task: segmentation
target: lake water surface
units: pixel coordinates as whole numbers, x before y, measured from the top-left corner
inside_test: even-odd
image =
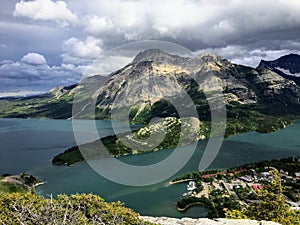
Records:
[[[143,187],[136,187],[120,185],[103,178],[85,163],[81,163],[70,167],[52,165],[51,160],[57,154],[76,144],[73,134],[72,121],[68,120],[8,119],[0,119],[0,173],[14,173],[28,172],[48,182],[36,190],[41,195],[46,196],[51,194],[55,195],[61,193],[91,193],[98,194],[108,201],[114,201],[119,200],[142,215],[181,217],[204,217],[206,213],[205,207],[193,207],[183,214],[177,211],[174,204],[186,190],[185,184],[167,185],[171,178],[163,182],[154,185]],[[219,153],[210,168],[227,168],[255,161],[293,156],[300,156],[300,122],[296,122],[292,125],[275,133],[263,134],[252,132],[232,137],[225,140]],[[121,161],[135,165],[147,165],[162,160],[172,153],[174,149],[167,149],[151,153],[122,157]],[[199,169],[198,165],[206,145],[206,141],[200,141],[190,161],[176,175]],[[102,136],[114,134],[109,121],[97,121],[97,127]],[[120,122],[119,129],[124,126]]]

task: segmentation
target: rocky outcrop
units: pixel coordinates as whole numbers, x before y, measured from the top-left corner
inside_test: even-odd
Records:
[[[59,98],[66,93],[67,93],[77,87],[77,84],[73,84],[75,85],[64,86],[66,85],[61,86],[51,89],[48,93],[55,96],[53,97],[55,98]]]
[[[281,225],[278,223],[267,221],[246,220],[244,219],[225,219],[221,218],[212,220],[211,219],[203,218],[198,219],[184,218],[180,219],[164,217],[157,217],[141,216],[140,218],[146,221],[158,224],[165,225]]]

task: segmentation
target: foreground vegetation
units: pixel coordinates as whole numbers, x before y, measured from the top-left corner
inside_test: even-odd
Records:
[[[138,214],[129,209],[124,207],[120,202],[106,203],[101,197],[91,194],[77,194],[69,196],[65,195],[60,195],[55,198],[45,199],[34,194],[30,193],[12,193],[8,194],[0,195],[0,224],[23,224],[34,225],[39,224],[48,225],[61,225],[65,224],[84,225],[96,224],[103,225],[134,225],[132,224],[141,225],[150,225],[150,223],[142,221],[138,218]]]
[[[58,198],[49,197],[51,198],[44,198],[36,195],[34,186],[43,183],[31,175],[23,173],[19,175],[13,175],[5,174],[0,177],[0,224],[21,224],[34,225],[38,224],[47,225],[61,225],[66,224],[83,225],[87,225],[91,224],[96,225],[121,225],[125,224],[129,225],[133,224],[140,225],[151,225],[151,223],[145,222],[139,219],[139,215],[130,209],[124,207],[122,203],[118,202],[107,203],[99,196],[91,194],[77,194],[69,196],[64,194],[56,196]]]

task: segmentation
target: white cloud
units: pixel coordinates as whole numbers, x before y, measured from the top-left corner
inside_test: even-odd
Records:
[[[73,64],[63,64],[60,66],[64,69],[74,71],[75,67]]]
[[[270,49],[274,48],[274,41],[281,40],[277,48],[282,49],[281,45],[290,41],[299,42],[300,30],[300,5],[298,0],[267,0],[263,1],[259,0],[246,1],[240,0],[213,0],[209,1],[203,0],[166,0],[162,1],[142,0],[95,0],[75,1],[67,0],[63,1],[39,0],[28,1],[22,0],[15,5],[15,16],[30,18],[34,20],[53,20],[70,23],[76,21],[75,26],[62,31],[70,31],[68,38],[63,45],[63,53],[60,53],[64,63],[88,63],[90,59],[95,59],[100,53],[130,41],[152,39],[173,41],[195,51],[210,48],[223,48],[227,46],[243,46],[255,43],[261,46],[255,46],[252,50],[263,47]],[[50,48],[59,48],[61,44]]]
[[[36,53],[29,53],[25,55],[24,55],[21,60],[21,62],[28,63],[26,64],[40,65],[48,63],[46,61],[46,60],[43,55]]]
[[[13,63],[13,61],[11,60],[2,60],[1,62],[0,60],[0,65],[9,64]]]
[[[14,91],[10,92],[1,92],[0,94],[0,98],[9,97],[23,97],[37,95],[41,94],[44,92],[34,91]]]
[[[193,41],[194,47],[198,49],[215,45],[222,46],[236,42],[254,41],[262,35],[270,34],[266,39],[274,38],[274,32],[282,33],[281,29],[286,29],[295,26],[300,26],[300,5],[298,0],[291,0],[287,1],[283,0],[254,0],[250,1],[236,0],[226,0],[222,1],[216,0],[207,1],[203,0],[198,1],[192,0],[166,0],[162,1],[144,0],[134,1],[136,0],[94,0],[76,1],[64,0],[66,1],[42,0],[26,1],[22,0],[15,5],[14,16],[30,18],[34,20],[55,20],[62,23],[70,23],[77,21],[76,25],[87,34],[102,39],[104,43],[103,48],[110,47],[132,40],[155,39],[171,39],[183,44],[190,45]]]
[[[65,26],[70,22],[74,23],[77,19],[77,17],[69,8],[68,10],[67,4],[63,1],[56,1],[56,2],[49,0],[44,0],[24,1],[22,0],[15,5],[15,10],[13,14],[14,16],[18,17],[22,17],[29,18],[35,20],[53,20],[60,24],[60,25]]]
[[[99,18],[99,17],[95,15],[93,16],[88,16],[86,19],[85,31],[90,34],[100,34],[103,32],[114,31],[112,30],[116,27],[115,26],[112,21],[112,20],[106,17],[103,17]]]
[[[88,62],[99,57],[102,51],[101,47],[100,47],[102,43],[101,40],[91,37],[87,37],[86,41],[81,41],[76,38],[73,37],[65,41],[63,48],[65,52],[65,53],[61,55],[63,59],[64,62],[67,62],[76,63],[77,60],[77,64],[83,61],[81,61],[82,58],[85,62],[87,60]]]
[[[224,46],[237,42],[255,41],[263,35],[265,39],[269,39],[274,38],[274,34],[282,32],[281,29],[286,29],[292,26],[300,26],[300,6],[297,0],[283,1],[285,0],[267,0],[263,1],[259,0],[246,1],[238,0],[226,0],[222,1],[216,0],[207,1],[183,0],[168,0],[160,1],[144,0],[136,1],[130,0],[126,1],[120,0],[102,1],[98,0],[87,0],[84,5],[73,2],[71,7],[75,8],[77,13],[81,14],[82,23],[88,35],[93,35],[103,40],[104,46],[123,43],[127,41],[149,39],[170,39],[180,43],[190,45],[199,50],[204,46],[207,47],[215,45]],[[270,33],[270,36],[265,36]]]
[[[89,66],[88,66],[86,72],[85,70],[84,76],[101,75],[107,75],[113,72],[118,70],[131,62],[132,62],[133,58],[131,57],[122,56],[118,55],[105,55],[104,53],[104,55],[100,57],[96,60]]]

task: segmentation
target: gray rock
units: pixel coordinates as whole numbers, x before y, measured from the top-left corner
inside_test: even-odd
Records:
[[[180,99],[187,99],[184,94],[190,89],[192,80],[200,84],[200,89],[206,93],[213,93],[210,99],[216,97],[218,92],[231,97],[226,99],[228,104],[236,102],[247,104],[259,103],[263,99],[279,99],[298,103],[300,96],[300,88],[292,81],[285,79],[278,74],[269,70],[261,70],[233,64],[226,60],[218,56],[208,54],[193,58],[183,57],[168,54],[156,49],[150,49],[142,52],[137,55],[133,62],[108,76],[106,81],[94,88],[89,87],[84,89],[92,89],[94,93],[92,95],[97,107],[103,111],[109,112],[113,107],[115,109],[130,108],[134,106],[137,112],[133,121],[142,113],[143,117],[147,113],[147,109],[163,99],[172,102],[176,102]],[[193,107],[185,101],[185,106]],[[289,92],[288,96],[282,95]]]
[[[181,218],[181,219],[165,217],[157,217],[141,216],[140,218],[146,221],[158,224],[165,225],[281,225],[278,223],[267,221],[245,220],[247,219],[229,219],[221,218],[213,220],[206,218],[193,219],[191,218]]]

